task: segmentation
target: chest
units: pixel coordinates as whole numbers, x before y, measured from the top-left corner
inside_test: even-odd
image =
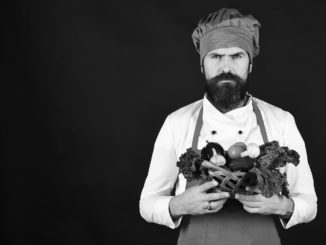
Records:
[[[202,149],[208,142],[217,142],[226,150],[232,145],[236,142],[243,142],[247,144],[250,143],[255,143],[259,145],[263,144],[263,140],[260,129],[259,125],[257,123],[256,117],[253,112],[251,115],[241,120],[205,120],[202,125],[198,139],[198,149]]]

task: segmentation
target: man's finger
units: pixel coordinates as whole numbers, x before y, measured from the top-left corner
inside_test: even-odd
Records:
[[[209,170],[208,172],[209,176],[214,177],[218,177],[224,174],[225,174],[225,169],[224,171],[218,170],[213,171]]]
[[[213,181],[207,182],[204,183],[198,186],[199,190],[199,191],[204,192],[208,190],[217,186],[218,184],[218,182],[214,180]]]
[[[211,209],[215,211],[221,209],[219,208],[223,208],[222,207],[226,201],[226,199],[223,200],[215,201],[214,201],[210,203]]]
[[[209,161],[204,160],[201,165],[202,166],[209,169],[220,170],[222,170],[220,169],[222,168],[217,165]]]
[[[258,187],[259,186],[247,186],[246,189],[246,191],[257,193],[261,193],[261,192]]]
[[[213,201],[218,200],[225,199],[230,197],[230,194],[227,192],[220,192],[216,193],[210,193],[206,195],[208,201]]]
[[[242,207],[248,212],[251,213],[259,213],[259,209],[257,208],[253,208],[245,206]]]
[[[255,202],[260,201],[260,196],[258,195],[248,195],[240,194],[236,194],[235,197],[235,199],[239,199],[237,200],[242,201]]]
[[[261,204],[258,202],[252,202],[244,201],[240,201],[243,205],[249,208],[259,208]]]

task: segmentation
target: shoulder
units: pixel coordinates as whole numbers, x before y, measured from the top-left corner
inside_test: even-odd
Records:
[[[198,113],[200,108],[202,104],[202,99],[201,99],[185,106],[169,114],[167,118],[171,123],[180,123],[188,121],[195,115]]]
[[[285,121],[283,120],[287,120],[291,117],[292,117],[291,113],[281,108],[271,104],[267,102],[257,98],[253,97],[254,101],[256,101],[257,104],[259,108],[264,115],[269,118],[273,118],[278,121],[281,122]]]
[[[276,106],[266,102],[260,99],[254,98],[253,98],[256,102],[261,112],[266,128],[269,133],[269,137],[270,136],[275,139],[281,139],[291,127],[295,126],[295,120],[292,114],[291,113]]]
[[[165,123],[171,134],[175,140],[176,141],[176,145],[184,140],[187,135],[189,130],[191,131],[196,123],[197,118],[202,104],[202,100],[198,100],[179,109],[169,114],[166,119]]]

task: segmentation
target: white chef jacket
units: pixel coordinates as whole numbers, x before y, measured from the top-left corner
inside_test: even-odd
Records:
[[[208,142],[217,142],[226,150],[236,142],[255,143],[259,145],[264,144],[251,101],[255,100],[262,114],[269,141],[276,140],[282,146],[287,146],[300,154],[300,162],[297,167],[290,163],[279,170],[286,173],[289,185],[290,197],[294,202],[294,211],[291,217],[287,222],[280,219],[284,228],[289,228],[297,224],[308,222],[314,219],[317,213],[317,198],[314,187],[313,177],[309,166],[304,142],[298,130],[293,117],[290,113],[251,96],[246,105],[223,114],[212,105],[206,97],[182,108],[170,114],[165,121],[156,140],[148,173],[141,195],[139,204],[141,216],[147,221],[167,226],[171,228],[177,228],[180,224],[182,217],[173,222],[169,212],[169,203],[172,197],[171,192],[176,182],[176,196],[186,190],[186,180],[179,170],[176,164],[181,154],[185,153],[187,148],[191,148],[196,123],[201,106],[203,106],[203,124],[198,141],[198,149],[202,149]],[[212,131],[217,132],[212,135]]]

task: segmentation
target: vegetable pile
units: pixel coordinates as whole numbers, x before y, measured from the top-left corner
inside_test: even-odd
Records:
[[[185,153],[181,155],[177,164],[179,170],[189,182],[197,180],[206,182],[214,179],[221,183],[226,176],[228,179],[234,180],[233,176],[240,176],[242,177],[233,184],[233,189],[228,192],[233,194],[238,193],[246,193],[245,188],[248,186],[258,186],[261,194],[268,198],[275,194],[289,196],[288,184],[286,178],[286,173],[281,173],[280,168],[285,166],[288,162],[296,166],[299,164],[300,155],[295,150],[291,150],[287,147],[281,147],[277,141],[271,141],[260,146],[253,144],[246,145],[242,142],[238,142],[234,144],[226,151],[217,142],[210,142],[201,150],[199,154],[194,151],[189,147]],[[215,168],[208,168],[207,165],[202,163],[209,160],[209,164],[213,164]],[[213,191],[226,191],[218,185]],[[222,178],[219,173],[223,173]]]

